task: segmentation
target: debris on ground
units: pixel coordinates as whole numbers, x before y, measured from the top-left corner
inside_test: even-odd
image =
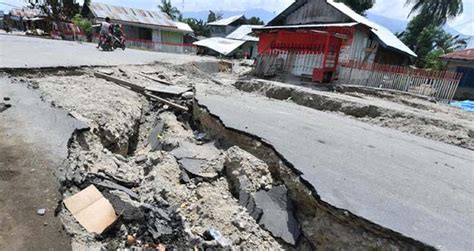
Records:
[[[0,103],[0,112],[2,112],[8,109],[9,108],[6,104],[2,103]]]
[[[68,233],[72,236],[74,249],[133,250],[216,249],[270,250],[315,248],[305,242],[305,233],[297,213],[298,204],[290,199],[291,189],[278,175],[278,166],[271,165],[248,152],[210,133],[193,119],[194,89],[196,83],[210,85],[226,85],[228,91],[239,91],[232,86],[240,75],[249,74],[253,62],[243,61],[237,64],[225,62],[211,66],[196,63],[176,66],[158,65],[113,67],[101,69],[84,68],[74,74],[59,71],[56,75],[39,73],[29,75],[27,80],[21,79],[40,91],[44,101],[66,111],[85,125],[69,139],[67,166],[60,177],[64,206],[58,208],[57,213]],[[363,93],[347,92],[343,95],[339,93],[317,93],[325,97],[322,102],[301,96],[301,105],[327,106],[327,111],[337,112],[366,122],[394,128],[404,124],[423,124],[425,128],[413,125],[411,133],[445,141],[453,140],[452,136],[436,137],[450,129],[436,122],[437,110],[434,106],[405,97],[391,97],[390,102],[395,103],[397,110],[386,108],[385,100]],[[297,91],[271,87],[253,82],[235,85],[240,90],[264,93],[269,97],[296,102]],[[468,126],[451,123],[453,130],[462,131]],[[354,105],[338,106],[339,100],[350,100]],[[463,136],[456,144],[471,148]],[[418,116],[421,109],[430,112],[429,118]],[[416,112],[399,111],[408,106]],[[455,113],[454,117],[462,121],[462,114]],[[426,127],[432,128],[430,133]]]
[[[45,208],[41,208],[37,210],[37,214],[41,216],[42,216],[46,214],[46,209]]]
[[[100,234],[116,221],[117,218],[113,206],[100,192],[94,185],[91,185],[78,193],[64,200],[64,204],[78,222],[89,232]],[[119,211],[120,214],[124,212]]]

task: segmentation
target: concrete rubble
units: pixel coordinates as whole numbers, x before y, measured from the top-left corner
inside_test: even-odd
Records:
[[[308,206],[295,199],[293,182],[299,182],[297,178],[282,177],[278,166],[210,133],[192,111],[195,104],[193,88],[199,85],[222,86],[233,92],[240,90],[260,93],[272,98],[291,101],[317,109],[338,112],[369,123],[409,131],[410,133],[473,149],[472,136],[466,136],[471,127],[458,124],[443,125],[434,118],[425,118],[388,108],[384,105],[352,103],[346,107],[338,104],[348,101],[334,93],[313,94],[323,96],[324,101],[301,101],[296,98],[300,93],[283,86],[276,87],[264,81],[237,81],[239,77],[251,73],[247,62],[237,65],[234,73],[217,72],[218,65],[202,64],[198,62],[175,66],[164,65],[128,66],[71,70],[59,70],[53,74],[38,72],[25,73],[13,79],[18,83],[22,82],[39,91],[43,100],[55,107],[66,111],[83,124],[72,135],[68,144],[67,166],[59,176],[62,196],[66,198],[91,185],[95,186],[112,205],[118,217],[117,221],[101,235],[87,232],[60,202],[56,213],[71,236],[74,250],[148,250],[164,248],[183,250],[202,249],[260,250],[301,249],[314,249],[317,242],[326,248],[340,248],[343,244],[329,244],[332,240],[310,241],[320,229],[311,227],[301,210]],[[187,109],[179,109],[146,95],[94,76],[97,72],[134,83],[148,92]],[[430,133],[415,126],[401,127],[421,120],[431,127]],[[345,95],[359,95],[371,100],[370,94],[346,91]],[[456,137],[446,132],[449,128],[463,133]],[[354,235],[354,230],[348,235],[329,235],[336,239]],[[394,96],[391,101],[412,106],[404,99],[393,101]],[[0,113],[8,108],[6,104],[0,102]],[[370,241],[384,243],[368,234]],[[395,250],[405,246],[390,243]],[[344,222],[338,222],[337,228],[343,228]],[[332,214],[328,212],[318,211],[319,215]]]

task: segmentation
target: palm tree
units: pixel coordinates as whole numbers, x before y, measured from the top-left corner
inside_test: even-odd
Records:
[[[442,25],[446,23],[448,19],[454,18],[459,15],[463,12],[463,5],[462,0],[407,0],[406,5],[413,4],[413,6],[409,14],[409,16],[414,13],[422,13],[427,14],[434,23],[438,25]]]
[[[161,5],[158,6],[158,7],[162,12],[167,14],[171,19],[176,20],[181,16],[181,14],[179,10],[171,4],[171,0],[161,0]]]

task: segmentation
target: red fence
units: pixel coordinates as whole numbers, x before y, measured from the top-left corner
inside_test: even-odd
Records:
[[[444,71],[435,71],[398,66],[379,64],[370,64],[357,61],[350,61],[341,63],[339,74],[339,83],[349,85],[355,85],[382,88],[401,91],[435,98],[437,101],[447,102],[451,101],[455,93],[461,78],[462,74],[454,72]]]
[[[257,63],[256,72],[257,76],[269,76],[277,73],[288,73],[299,76],[310,76],[315,80],[322,82],[326,74],[335,72],[338,61],[339,52],[341,44],[341,39],[332,35],[331,33],[314,31],[292,31],[281,30],[274,32],[261,32],[259,35],[259,51],[260,55],[257,59]]]

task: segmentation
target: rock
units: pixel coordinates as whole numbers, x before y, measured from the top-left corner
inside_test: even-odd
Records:
[[[133,199],[137,200],[139,199],[139,195],[128,188],[125,187],[100,177],[88,176],[90,177],[87,177],[88,182],[95,185],[96,187],[109,189],[113,190],[117,190],[121,191],[125,193]]]
[[[244,222],[237,220],[233,220],[232,223],[235,226],[240,230],[243,231],[245,231],[247,228],[246,224]]]
[[[474,138],[474,130],[469,130],[468,132],[468,136],[471,138]]]
[[[170,206],[169,202],[167,201],[159,195],[154,195],[154,199],[156,203],[157,203],[159,207],[165,207],[165,208]]]
[[[210,228],[204,232],[203,236],[205,240],[210,241],[214,240],[222,247],[228,247],[232,245],[231,241],[223,237],[219,230],[212,228]]]
[[[194,93],[192,92],[186,92],[182,94],[181,97],[188,100],[193,98],[194,97]]]
[[[158,74],[157,77],[160,79],[165,80],[166,78],[166,76],[162,74]]]
[[[138,205],[133,205],[130,198],[125,197],[129,195],[123,194],[120,197],[116,195],[118,193],[113,194],[108,192],[104,192],[103,194],[106,199],[110,202],[118,215],[122,219],[127,222],[144,222],[145,218],[144,214]]]
[[[2,112],[6,110],[12,106],[10,104],[0,103],[0,112]]]
[[[136,163],[142,163],[147,161],[148,159],[149,158],[145,155],[140,155],[136,157],[135,160]]]
[[[150,133],[149,137],[148,138],[148,143],[150,146],[152,151],[155,151],[163,149],[162,148],[160,140],[161,140],[161,134],[163,133],[165,124],[164,121],[160,120],[158,120],[156,124]]]
[[[148,158],[150,162],[151,165],[153,166],[158,164],[163,158],[163,154],[160,152],[152,152],[148,153]]]
[[[206,139],[207,134],[204,132],[195,132],[195,136],[196,140],[201,141],[207,140]]]
[[[288,243],[288,244],[295,245],[301,233],[296,219],[293,214],[291,205],[288,200],[287,189],[284,185],[274,187],[269,191],[258,191],[253,195],[255,204],[255,207],[261,209],[263,212],[258,223],[265,229],[271,232],[273,236],[277,237]]]
[[[183,169],[185,170],[193,176],[198,177],[205,179],[213,179],[217,177],[219,173],[213,172],[205,172],[202,167],[206,162],[205,160],[189,158],[183,158],[179,160],[178,161],[178,162]]]
[[[135,237],[131,235],[127,235],[127,245],[132,246],[130,245],[134,245],[137,241]]]
[[[111,70],[106,69],[102,69],[98,71],[103,74],[110,75],[111,75],[115,73]]]
[[[263,188],[271,187],[273,180],[267,164],[249,153],[236,146],[229,148],[226,152],[226,159],[224,164],[227,176],[229,178],[232,188],[233,195],[239,195],[241,190],[244,190],[248,193],[255,192]],[[245,181],[245,185],[241,183]]]
[[[46,209],[44,208],[39,208],[41,209],[37,209],[37,214],[41,216],[45,215],[46,211]]]
[[[142,180],[143,174],[143,167],[137,166],[132,166],[128,164],[123,162],[119,162],[117,168],[113,168],[105,169],[104,172],[106,174],[115,181],[120,184],[127,187],[135,187],[139,185]]]
[[[180,174],[180,175],[179,179],[181,184],[186,184],[190,182],[190,179],[186,171],[182,170]]]
[[[124,162],[128,162],[128,160],[123,156],[119,154],[114,154],[114,157],[118,160]]]

